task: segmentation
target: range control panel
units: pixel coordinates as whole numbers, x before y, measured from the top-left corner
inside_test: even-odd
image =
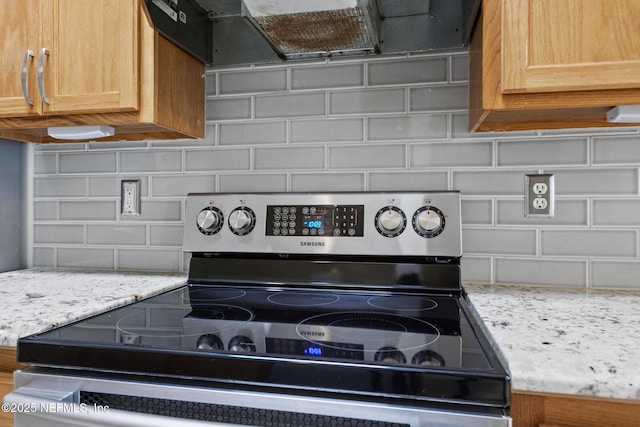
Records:
[[[188,194],[183,249],[189,252],[313,253],[326,254],[458,257],[461,253],[460,193],[456,192],[414,192],[392,193],[361,192],[357,193],[210,193]]]
[[[283,206],[277,205],[267,205],[266,235],[273,236],[308,236],[331,237],[363,237],[364,233],[363,221],[364,217],[364,205],[287,205]]]

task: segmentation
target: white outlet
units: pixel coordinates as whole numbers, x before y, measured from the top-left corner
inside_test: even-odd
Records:
[[[543,210],[548,206],[548,203],[546,199],[542,198],[535,198],[532,204],[534,209]]]
[[[533,192],[537,195],[543,195],[547,193],[548,189],[548,187],[546,183],[542,182],[537,182],[533,184],[532,188]]]
[[[529,174],[525,176],[525,216],[550,217],[554,217],[554,201],[555,195],[554,182],[554,178],[553,174]]]
[[[140,180],[123,180],[121,183],[121,215],[140,215]]]

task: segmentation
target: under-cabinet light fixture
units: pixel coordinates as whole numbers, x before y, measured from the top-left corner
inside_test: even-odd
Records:
[[[622,105],[611,108],[607,113],[607,121],[614,123],[640,123],[640,104],[633,105]]]
[[[65,140],[85,140],[101,138],[115,135],[115,131],[114,127],[108,126],[67,126],[63,127],[48,127],[48,135],[56,139]]]

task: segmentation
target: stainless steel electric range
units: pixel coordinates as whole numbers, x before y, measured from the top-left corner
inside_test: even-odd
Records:
[[[420,427],[431,426],[509,426],[510,376],[469,310],[461,291],[461,221],[460,194],[456,192],[364,193],[297,193],[191,194],[187,197],[183,247],[191,256],[188,282],[184,287],[53,330],[18,340],[18,361],[31,366],[15,374],[15,389],[4,401],[24,406],[15,418],[16,426],[48,425],[189,426],[203,425]]]

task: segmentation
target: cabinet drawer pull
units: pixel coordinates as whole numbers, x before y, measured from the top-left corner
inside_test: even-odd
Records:
[[[38,85],[40,96],[45,104],[50,104],[50,100],[45,96],[44,83],[44,57],[49,55],[49,49],[43,48],[40,53],[39,57],[37,74]]]
[[[23,95],[26,103],[32,106],[34,105],[34,101],[29,96],[28,84],[27,79],[29,58],[34,58],[34,52],[28,49],[25,53],[22,64],[21,73],[21,79]]]

